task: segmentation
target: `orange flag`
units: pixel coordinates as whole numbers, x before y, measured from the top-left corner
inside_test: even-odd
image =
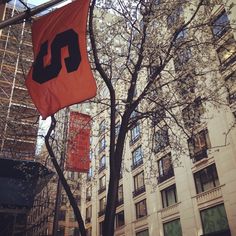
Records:
[[[34,62],[30,70],[26,80],[26,85],[34,103],[42,117],[44,119],[61,109],[67,106],[84,101],[96,95],[96,84],[88,60],[86,44],[86,28],[89,5],[89,0],[77,0],[46,15],[41,17],[32,24],[32,37],[34,56]]]

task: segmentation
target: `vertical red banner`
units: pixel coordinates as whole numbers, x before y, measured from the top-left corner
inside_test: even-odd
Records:
[[[67,152],[66,167],[65,165],[66,170],[78,172],[88,172],[90,164],[90,157],[89,159],[90,151],[90,141],[91,121],[91,117],[88,115],[83,114],[78,112],[70,112],[69,131],[69,140],[67,146]]]

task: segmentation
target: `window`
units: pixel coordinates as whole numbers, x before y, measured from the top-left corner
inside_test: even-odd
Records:
[[[176,203],[177,203],[177,199],[176,188],[175,184],[161,191],[162,200],[163,208],[170,206]]]
[[[157,131],[156,130],[155,137],[155,152],[159,152],[160,151],[169,145],[168,129],[167,126],[165,126],[163,127]]]
[[[158,161],[158,171],[159,175],[158,178],[158,182],[160,183],[172,177],[173,175],[174,177],[174,173],[172,165],[171,154],[169,153],[159,160]]]
[[[88,181],[91,180],[93,173],[92,166],[91,168],[90,166],[89,171],[87,174],[87,179]]]
[[[123,185],[120,185],[118,188],[118,192],[117,205],[119,205],[123,204]]]
[[[120,211],[122,212],[118,212],[115,217],[115,221],[116,227],[120,227],[124,225],[125,223],[124,211]]]
[[[208,190],[213,188],[217,186],[219,186],[219,181],[217,172],[215,164],[213,164],[195,173],[194,176],[196,188],[197,193],[200,193]]]
[[[58,231],[57,232],[57,236],[64,236],[65,234],[65,228],[62,226],[60,226]]]
[[[149,236],[149,234],[148,229],[141,231],[136,233],[136,236]]]
[[[156,104],[156,109],[155,107],[156,111],[153,114],[151,118],[152,122],[152,126],[156,126],[158,123],[164,119],[165,115],[166,114],[163,106],[162,105]]]
[[[118,136],[120,128],[120,122],[117,122],[115,125],[115,135]]]
[[[86,228],[86,236],[92,236],[92,228],[88,228],[87,230]]]
[[[103,234],[104,221],[100,222],[99,223],[99,235],[102,236]]]
[[[103,198],[99,200],[99,211],[100,209],[99,216],[100,216],[104,214],[106,205],[106,199],[104,196]]]
[[[218,232],[217,236],[218,235],[231,235],[229,229],[228,221],[227,218],[224,206],[225,205],[221,204],[214,207],[203,210],[200,212],[203,229],[204,234],[209,234]]]
[[[131,143],[133,143],[139,139],[141,134],[140,130],[140,126],[137,122],[137,124],[135,124],[135,126],[131,128]]]
[[[136,218],[138,219],[143,217],[147,215],[146,200],[146,199],[143,200],[135,204],[136,212]]]
[[[230,74],[230,75],[225,78],[227,93],[228,91],[228,100],[230,105],[236,102],[236,71],[234,71],[234,72]]]
[[[104,136],[101,140],[100,138],[99,145],[99,152],[101,152],[105,149],[106,145],[105,138]]]
[[[134,169],[143,163],[143,158],[141,146],[139,146],[139,147],[135,149],[132,153],[132,160],[133,164],[132,169]]]
[[[191,52],[190,48],[187,46],[183,46],[183,47],[178,49],[176,52],[176,57],[174,59],[174,63],[175,69],[176,71],[181,70],[184,65],[188,62],[192,55]]]
[[[103,154],[102,158],[99,159],[99,172],[100,172],[105,169],[106,163],[106,156],[104,155]]]
[[[85,222],[87,223],[91,222],[92,212],[92,206],[90,206],[86,208],[86,217]]]
[[[186,128],[189,128],[194,126],[195,125],[200,123],[200,120],[201,116],[204,112],[203,106],[201,100],[200,96],[199,98],[195,99],[193,103],[188,105],[187,107],[183,109],[182,114],[184,123]]]
[[[73,236],[80,236],[80,232],[78,227],[75,227],[73,230]]]
[[[220,46],[217,50],[218,57],[221,65],[222,69],[224,69],[235,62],[236,60],[236,42],[232,35],[221,47]]]
[[[105,131],[105,120],[101,121],[101,123],[99,125],[99,134],[103,134]]]
[[[167,26],[170,27],[171,27],[177,24],[180,19],[180,17],[183,13],[183,10],[181,6],[177,6],[176,8],[172,10],[170,15],[167,18]]]
[[[91,200],[92,191],[92,187],[90,185],[86,190],[86,200],[89,201]]]
[[[178,83],[177,84],[177,89],[180,96],[184,98],[190,94],[193,94],[195,90],[195,83],[194,78],[190,75],[188,75],[184,77],[179,79]]]
[[[228,17],[225,11],[224,11],[219,15],[218,15],[216,19],[215,18],[212,24],[212,29],[214,37],[217,39],[221,37],[229,30],[230,26]]]
[[[200,160],[204,158],[207,158],[207,149],[208,149],[210,145],[209,142],[208,132],[207,130],[203,130],[201,131],[188,140],[188,144],[189,148],[190,156],[193,160],[195,162]]]
[[[66,215],[66,211],[64,210],[60,210],[59,213],[58,220],[61,221],[65,221]]]
[[[133,197],[134,197],[144,192],[145,190],[144,177],[144,173],[143,171],[138,174],[134,176],[134,188]]]
[[[180,219],[177,219],[170,222],[166,222],[168,223],[163,224],[164,232],[164,236],[182,236],[182,231],[180,221]]]
[[[100,178],[99,179],[99,193],[103,192],[106,188],[106,176],[104,175]]]

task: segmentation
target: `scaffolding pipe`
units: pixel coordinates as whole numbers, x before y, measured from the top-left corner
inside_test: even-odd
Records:
[[[47,9],[48,8],[53,6],[61,2],[63,2],[66,0],[52,0],[48,2],[40,5],[31,9],[30,8],[19,14],[6,20],[0,22],[0,29],[1,29],[10,25],[20,23],[25,19],[28,19],[33,16]]]

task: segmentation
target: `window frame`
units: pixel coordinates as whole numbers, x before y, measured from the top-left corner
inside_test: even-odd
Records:
[[[170,186],[162,190],[161,189],[162,204],[163,208],[166,208],[177,203],[178,201],[177,195],[176,184],[174,184]],[[174,203],[170,203],[169,200],[170,200],[169,197],[171,196],[171,192],[173,191],[174,197]]]
[[[144,199],[140,201],[136,203],[135,203],[136,219],[139,219],[144,217],[147,216],[147,208],[146,199]],[[144,210],[145,214],[144,215],[139,213]],[[141,207],[141,204],[145,204],[143,205],[144,209],[141,209],[142,205]]]

